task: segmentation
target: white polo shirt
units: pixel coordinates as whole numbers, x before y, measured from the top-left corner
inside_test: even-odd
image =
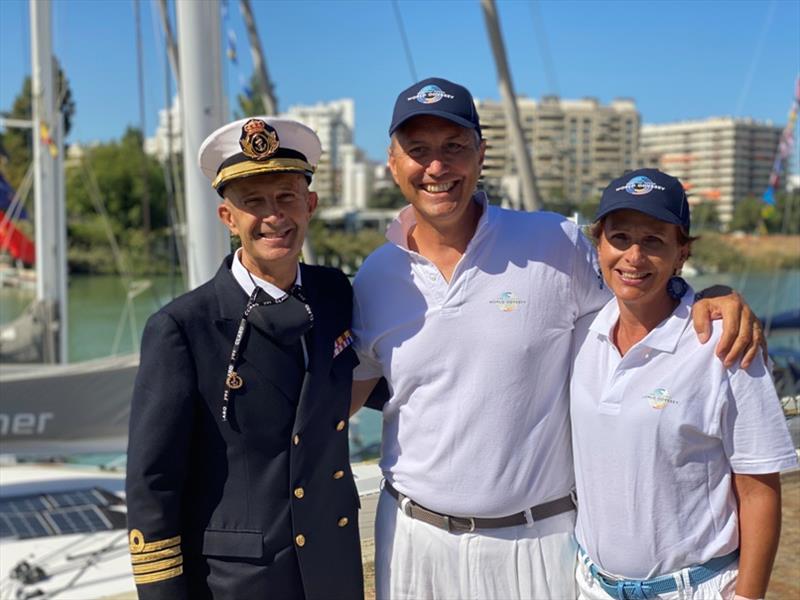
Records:
[[[619,313],[617,301],[612,299],[596,316],[589,315],[576,322],[574,367],[570,387],[573,444],[579,508],[576,529],[577,540],[601,569],[619,576],[642,579],[662,575],[730,553],[738,547],[738,521],[731,472],[757,474],[777,472],[796,466],[797,460],[775,389],[760,354],[748,370],[737,367],[726,369],[713,352],[723,329],[719,321],[714,322],[713,337],[701,345],[691,324],[690,314],[694,293],[690,288],[673,314],[621,357],[611,338]]]
[[[567,388],[572,332],[577,317],[600,308],[610,296],[598,284],[591,245],[574,224],[553,213],[521,213],[487,205],[483,192],[473,198],[484,209],[474,235],[448,283],[432,262],[407,247],[408,232],[416,221],[412,207],[405,208],[386,233],[390,243],[379,248],[365,261],[354,281],[355,306],[353,328],[361,362],[354,375],[359,380],[385,376],[393,393],[384,409],[381,467],[386,478],[399,490],[429,509],[457,516],[495,517],[508,515],[569,493],[574,484],[571,460]]]

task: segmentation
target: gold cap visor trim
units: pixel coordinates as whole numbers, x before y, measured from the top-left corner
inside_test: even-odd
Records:
[[[304,173],[309,172],[313,173],[315,170],[313,166],[307,162],[299,159],[285,158],[278,158],[263,162],[247,161],[241,162],[224,168],[218,173],[211,185],[216,189],[221,185],[235,179],[248,176],[265,173],[280,172],[299,172]]]
[[[138,554],[156,551],[181,544],[181,536],[177,536],[170,538],[149,542],[145,542],[143,534],[137,530],[132,530],[130,536],[130,542],[129,546],[131,554]]]
[[[170,579],[180,576],[183,572],[183,568],[182,565],[172,569],[143,575],[134,576],[134,580],[137,585],[153,583]]]
[[[132,564],[146,563],[162,559],[181,555],[181,550],[180,546],[173,546],[175,547],[168,548],[164,550],[139,554],[135,554],[131,555],[131,560]]]
[[[183,556],[169,559],[145,564],[133,565],[133,574],[137,575],[156,572],[175,567],[183,564]]]

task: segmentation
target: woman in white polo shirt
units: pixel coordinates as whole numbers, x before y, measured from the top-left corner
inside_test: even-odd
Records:
[[[657,170],[644,168],[613,181],[604,192],[592,234],[597,238],[601,278],[616,296],[600,311],[576,322],[571,395],[572,434],[579,508],[575,534],[582,550],[576,575],[581,599],[635,598],[690,599],[764,598],[778,542],[781,510],[779,472],[798,463],[770,376],[760,356],[746,371],[737,365],[727,368],[713,353],[721,331],[716,322],[712,340],[701,345],[689,322],[694,293],[677,275],[691,250],[689,207],[680,181]]]

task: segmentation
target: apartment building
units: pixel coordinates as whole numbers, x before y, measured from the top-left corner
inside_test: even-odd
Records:
[[[526,145],[533,157],[533,165],[540,194],[545,200],[577,203],[597,197],[608,182],[624,172],[635,168],[638,160],[640,117],[634,101],[630,99],[616,99],[604,106],[596,98],[585,98],[576,100],[562,99],[556,96],[545,96],[539,101],[528,98],[518,98],[518,107]],[[503,195],[512,205],[519,206],[520,183],[502,103],[494,100],[477,100],[476,106],[480,116],[487,149],[483,172],[483,184],[494,193]]]
[[[354,145],[355,118],[355,108],[353,99],[345,99],[305,106],[292,106],[280,116],[297,120],[311,127],[319,136],[323,151],[311,188],[318,193],[321,206],[334,206],[352,209],[366,209],[368,198],[372,188],[371,179],[372,168],[361,150]]]
[[[716,205],[720,221],[724,225],[730,222],[736,203],[749,196],[760,197],[766,189],[782,130],[780,126],[747,118],[713,117],[708,119],[661,124],[644,124],[641,129],[641,166],[653,166],[678,177],[687,189],[691,203],[712,202]]]

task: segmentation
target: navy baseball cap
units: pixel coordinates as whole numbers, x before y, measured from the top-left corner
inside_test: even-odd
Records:
[[[399,94],[395,104],[389,133],[390,137],[403,123],[414,117],[421,115],[430,115],[440,117],[451,121],[463,127],[476,130],[481,137],[481,131],[478,114],[471,94],[465,87],[441,78],[427,78],[411,86]]]
[[[612,181],[603,192],[596,216],[595,222],[615,210],[630,209],[644,213],[659,220],[678,225],[688,234],[690,229],[690,212],[687,197],[682,184],[678,179],[657,169],[647,168],[633,171]]]

